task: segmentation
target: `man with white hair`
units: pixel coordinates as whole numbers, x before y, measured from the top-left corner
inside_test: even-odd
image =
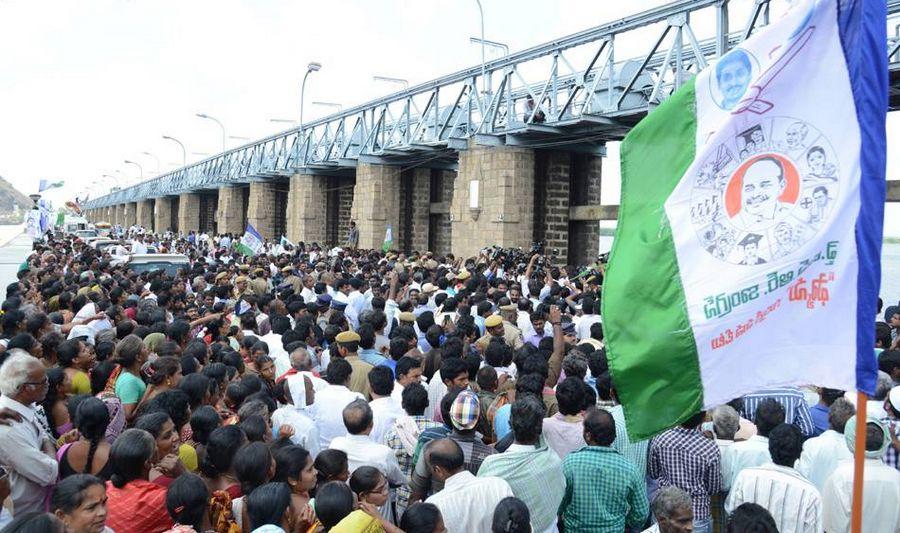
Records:
[[[826,481],[843,460],[852,460],[852,455],[846,445],[844,434],[846,422],[855,415],[855,407],[843,398],[839,398],[830,405],[828,418],[830,428],[818,436],[805,441],[797,468],[799,472],[808,478],[820,491],[824,490]]]
[[[22,420],[8,425],[0,425],[0,463],[8,472],[14,516],[32,512],[43,512],[48,491],[57,480],[58,470],[55,446],[36,418],[34,404],[43,400],[47,393],[49,385],[44,365],[37,359],[29,355],[12,355],[0,368],[0,410],[7,409],[17,412]]]
[[[659,490],[651,506],[651,511],[657,522],[651,527],[643,531],[643,533],[680,533],[691,529],[693,514],[690,496],[680,488],[673,486],[667,486]]]

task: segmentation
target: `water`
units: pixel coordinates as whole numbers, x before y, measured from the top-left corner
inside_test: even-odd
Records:
[[[882,272],[881,289],[880,294],[884,302],[884,306],[893,305],[897,305],[900,300],[900,243],[889,242],[882,245]],[[599,253],[608,252],[612,245],[613,237],[609,236],[600,236]]]

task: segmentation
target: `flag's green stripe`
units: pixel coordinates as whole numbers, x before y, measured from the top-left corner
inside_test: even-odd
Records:
[[[252,256],[255,255],[254,251],[246,245],[240,242],[235,245],[236,250],[243,254],[248,256]]]
[[[646,438],[688,418],[702,407],[702,384],[695,340],[688,317],[671,229],[663,205],[694,159],[696,125],[694,83],[690,81],[638,124],[625,139],[621,147],[622,191],[615,239],[604,283],[602,303],[608,360],[616,390],[625,412],[629,434],[634,439]]]

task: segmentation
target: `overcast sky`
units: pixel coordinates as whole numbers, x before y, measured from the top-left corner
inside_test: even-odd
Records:
[[[221,131],[213,122],[194,117],[200,111],[223,120],[230,136],[257,138],[285,129],[287,125],[269,122],[270,118],[298,118],[300,83],[308,61],[320,61],[324,67],[307,81],[306,120],[334,111],[310,103],[323,100],[350,106],[396,90],[397,86],[371,80],[374,75],[407,78],[413,85],[480,62],[480,48],[468,41],[480,32],[476,0],[76,0],[0,0],[0,173],[26,194],[36,192],[38,179],[66,180],[66,188],[49,196],[57,202],[72,196],[103,174],[123,173],[127,180],[137,178],[137,167],[124,164],[125,158],[143,164],[145,177],[156,172],[156,161],[142,152],[155,153],[165,170],[181,165],[180,147],[160,137],[168,134],[185,142],[190,162],[221,150]],[[515,51],[666,3],[658,0],[601,1],[590,0],[483,0],[486,38],[507,43]],[[613,156],[604,169],[604,203],[618,202],[618,163]],[[900,147],[900,118],[890,117],[888,146]],[[900,179],[900,154],[890,152],[888,176]],[[732,13],[741,11],[750,0],[735,0]],[[695,31],[712,28],[703,20],[695,21]],[[248,142],[229,138],[230,147]],[[625,50],[617,49],[617,59],[628,57]]]

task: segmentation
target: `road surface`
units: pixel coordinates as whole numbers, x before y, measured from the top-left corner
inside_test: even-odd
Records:
[[[31,239],[21,231],[23,226],[0,226],[0,287],[4,292],[0,293],[0,296],[5,296],[5,287],[9,284],[17,280],[17,272],[19,267],[31,251],[32,247]]]

